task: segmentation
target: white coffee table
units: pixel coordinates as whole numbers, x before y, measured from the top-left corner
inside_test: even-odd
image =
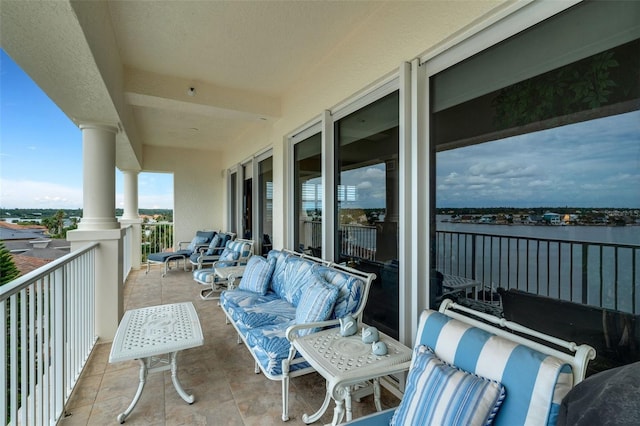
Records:
[[[372,353],[370,344],[363,343],[361,339],[361,333],[348,337],[342,337],[337,327],[294,339],[292,344],[310,365],[321,375],[326,379],[326,392],[325,399],[320,409],[312,415],[303,414],[302,420],[308,424],[317,421],[326,411],[331,399],[335,400],[336,407],[331,425],[336,425],[343,421],[345,404],[347,421],[352,420],[352,406],[351,401],[353,394],[354,386],[372,380],[373,384],[374,398],[376,409],[381,411],[379,378],[385,376],[408,370],[412,354],[412,350],[394,339],[380,332],[380,340],[387,344],[388,354],[383,356],[377,356]]]
[[[203,336],[201,326],[194,305],[190,302],[161,305],[126,311],[115,335],[108,362],[113,363],[136,359],[140,362],[139,385],[133,400],[127,409],[116,418],[119,422],[123,424],[136,405],[144,389],[147,373],[163,371],[170,369],[174,386],[179,395],[190,404],[194,402],[194,396],[186,393],[178,380],[177,373],[177,353],[182,350],[203,345]]]

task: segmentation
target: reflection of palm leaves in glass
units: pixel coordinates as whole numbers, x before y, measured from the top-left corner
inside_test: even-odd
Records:
[[[614,87],[620,87],[611,77],[611,69],[618,67],[619,63],[614,57],[614,51],[608,51],[580,61],[576,62],[533,78],[515,84],[502,89],[492,102],[495,113],[496,126],[502,129],[523,125],[555,117],[601,107],[610,102]]]

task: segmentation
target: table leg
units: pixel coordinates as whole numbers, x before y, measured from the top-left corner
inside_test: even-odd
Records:
[[[381,396],[380,383],[379,378],[375,378],[374,380],[373,378],[374,396],[374,402],[376,409],[378,412],[382,411],[381,403],[380,398],[381,400]]]
[[[335,404],[333,420],[332,421],[331,426],[335,426],[342,422],[342,420],[344,416],[344,400],[336,400]]]
[[[139,383],[138,388],[134,397],[132,401],[128,407],[124,412],[117,416],[117,419],[120,424],[124,423],[127,417],[132,411],[135,407],[141,395],[146,382],[147,372],[147,363],[146,365],[147,358],[138,360],[140,364],[139,379]]]
[[[178,379],[177,374],[177,361],[176,363],[177,352],[173,352],[171,355],[171,376],[173,384],[177,392],[183,400],[190,404],[194,403],[194,396],[187,394],[181,385]]]
[[[323,403],[319,410],[315,413],[311,415],[303,414],[302,419],[305,424],[315,423],[326,411],[332,398],[331,397],[331,393],[327,390]],[[334,413],[334,421],[336,417],[335,410]],[[331,424],[337,424],[336,422]]]
[[[345,389],[346,411],[346,420],[351,422],[352,418],[352,404],[351,391],[351,387],[349,386]]]

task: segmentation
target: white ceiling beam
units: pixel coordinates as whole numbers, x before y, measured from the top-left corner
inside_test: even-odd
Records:
[[[279,98],[249,91],[217,86],[213,84],[195,81],[183,78],[161,75],[145,71],[127,68],[125,72],[125,94],[127,102],[132,105],[136,106],[192,113],[219,118],[255,120],[256,118],[271,119],[278,119],[281,115],[281,103]],[[189,88],[194,88],[193,96],[189,94]]]

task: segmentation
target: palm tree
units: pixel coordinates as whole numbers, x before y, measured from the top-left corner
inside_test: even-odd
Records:
[[[0,241],[0,286],[12,281],[20,275],[20,272],[17,268],[14,262],[11,254],[7,248],[5,247],[4,242]]]

